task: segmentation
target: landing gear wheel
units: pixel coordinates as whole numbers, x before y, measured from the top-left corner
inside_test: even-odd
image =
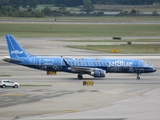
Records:
[[[83,79],[83,77],[80,73],[77,77],[79,78],[77,79]]]
[[[137,77],[137,80],[140,80],[140,77]]]
[[[137,80],[140,80],[139,73],[137,73]]]

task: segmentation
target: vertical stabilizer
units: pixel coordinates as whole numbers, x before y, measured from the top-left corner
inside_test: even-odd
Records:
[[[7,43],[10,56],[12,58],[27,57],[28,57],[31,55],[29,54],[23,49],[12,35],[7,34],[6,37],[6,39]]]

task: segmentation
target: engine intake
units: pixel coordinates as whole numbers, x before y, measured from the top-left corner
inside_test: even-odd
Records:
[[[105,71],[103,70],[93,70],[95,71],[91,72],[91,76],[98,77],[105,77]]]

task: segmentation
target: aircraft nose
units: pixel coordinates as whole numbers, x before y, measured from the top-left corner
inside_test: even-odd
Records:
[[[157,69],[153,68],[153,72],[156,72],[156,70]]]

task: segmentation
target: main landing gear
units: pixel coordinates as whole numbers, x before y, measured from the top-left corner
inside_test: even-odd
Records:
[[[137,73],[137,80],[140,80],[140,76],[139,75],[141,74]]]
[[[77,77],[79,77],[77,78],[81,80],[82,78],[83,80],[83,76],[80,74],[79,73]]]

